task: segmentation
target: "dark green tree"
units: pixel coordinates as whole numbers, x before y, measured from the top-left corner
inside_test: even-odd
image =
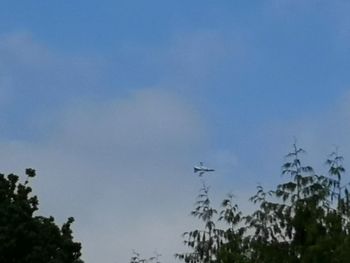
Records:
[[[347,184],[343,184],[343,176],[345,172],[343,165],[343,158],[336,153],[331,154],[326,162],[329,168],[327,175],[317,174],[312,167],[304,164],[301,157],[305,152],[294,143],[292,152],[287,155],[286,160],[282,167],[282,173],[287,180],[277,186],[275,190],[265,191],[262,186],[258,186],[258,192],[249,200],[258,206],[250,215],[244,217],[233,200],[232,195],[222,202],[222,210],[218,218],[215,217],[217,210],[211,206],[208,196],[208,187],[203,187],[199,196],[196,209],[191,213],[205,223],[204,230],[195,230],[185,233],[185,243],[192,251],[186,254],[178,254],[178,258],[187,262],[250,263],[339,263],[350,262],[350,196]],[[224,222],[225,226],[222,230],[215,227],[218,221]]]
[[[35,170],[31,169],[26,169],[27,178],[24,183],[20,183],[19,176],[12,174],[6,175],[0,173],[0,263],[82,263],[81,256],[81,244],[73,241],[71,226],[74,220],[73,218],[68,218],[67,222],[60,227],[56,225],[53,217],[45,217],[36,215],[39,203],[37,196],[32,195],[32,189],[29,185],[29,179],[35,176]]]
[[[234,263],[239,262],[244,263],[249,261],[247,254],[249,244],[248,240],[245,236],[246,232],[246,227],[242,226],[242,220],[244,220],[242,214],[239,210],[238,205],[234,203],[233,198],[234,198],[233,194],[229,194],[222,202],[221,206],[222,208],[218,220],[226,224],[227,228],[221,232],[221,239],[220,246],[216,258],[223,262],[230,262]]]
[[[192,249],[194,251],[187,253],[181,253],[174,255],[178,258],[188,263],[195,263],[202,262],[206,263],[215,262],[217,255],[218,250],[220,247],[224,231],[220,229],[216,228],[215,217],[218,211],[211,206],[211,202],[209,196],[209,188],[203,180],[203,185],[197,198],[195,205],[195,209],[191,213],[192,216],[196,217],[204,223],[203,229],[190,231],[183,234],[185,241],[184,240],[185,245]]]

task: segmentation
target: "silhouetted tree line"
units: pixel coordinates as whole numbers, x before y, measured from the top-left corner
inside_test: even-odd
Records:
[[[189,231],[183,234],[184,242],[190,252],[175,254],[176,259],[189,263],[334,263],[350,263],[350,196],[347,184],[343,183],[344,170],[342,157],[336,153],[332,153],[326,161],[329,170],[327,175],[317,174],[312,167],[304,164],[301,157],[304,151],[294,144],[293,151],[286,156],[286,162],[282,167],[282,173],[286,181],[278,185],[272,190],[267,191],[261,186],[257,186],[257,192],[249,199],[258,207],[250,214],[244,215],[234,201],[233,195],[229,195],[222,202],[220,208],[213,207],[209,195],[209,187],[203,182],[194,209],[191,214],[203,223],[202,228]],[[26,169],[26,181],[21,183],[18,176],[13,174],[6,175],[0,174],[0,263],[81,263],[81,244],[73,240],[71,225],[75,221],[71,217],[60,227],[56,225],[53,217],[44,217],[36,214],[38,207],[38,199],[33,193],[28,181],[36,175],[34,169]],[[129,263],[160,263],[160,255],[156,253],[154,257],[144,258],[134,251]]]
[[[31,169],[26,169],[27,178],[25,182],[21,183],[18,176],[13,174],[6,175],[0,173],[0,263],[83,263],[80,259],[81,253],[81,244],[73,241],[71,226],[74,220],[73,218],[68,218],[67,222],[60,227],[56,225],[53,217],[45,217],[34,214],[38,209],[38,198],[31,195],[32,190],[29,185],[29,179],[35,176],[35,170]]]
[[[231,194],[223,201],[220,209],[213,208],[209,196],[209,188],[204,184],[200,192],[192,215],[203,222],[203,228],[194,230],[184,233],[185,245],[190,249],[190,253],[182,253],[176,254],[177,259],[190,263],[258,263],[342,263],[350,262],[350,199],[348,184],[343,184],[343,175],[345,171],[343,164],[343,158],[336,153],[331,154],[326,162],[329,169],[327,175],[317,174],[312,167],[304,164],[300,157],[305,152],[294,144],[293,151],[286,156],[287,161],[282,167],[282,173],[287,180],[269,192],[259,185],[256,194],[249,199],[257,205],[257,209],[250,215],[244,215],[235,203]],[[223,224],[227,227],[225,228],[216,227]]]

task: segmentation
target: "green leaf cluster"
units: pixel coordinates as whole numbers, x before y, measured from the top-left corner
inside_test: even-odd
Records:
[[[233,196],[229,195],[223,202],[219,212],[211,206],[208,187],[204,186],[201,190],[192,215],[200,219],[204,224],[202,229],[193,230],[184,234],[184,242],[191,252],[176,254],[177,258],[188,263],[209,263],[213,262],[228,263],[275,263],[331,263],[350,262],[350,199],[348,184],[343,184],[343,176],[345,172],[343,165],[343,158],[335,152],[330,155],[326,162],[329,169],[326,175],[317,174],[312,167],[304,164],[301,158],[305,151],[294,144],[293,149],[286,157],[286,161],[282,168],[282,173],[287,180],[276,186],[274,190],[267,191],[261,186],[257,186],[257,192],[249,199],[257,206],[254,212],[244,216],[233,200]],[[215,227],[219,222],[224,223],[224,227]]]
[[[73,241],[71,225],[75,220],[72,218],[68,218],[67,222],[60,227],[56,225],[53,217],[46,217],[35,215],[38,209],[38,198],[32,194],[32,189],[29,185],[29,178],[35,177],[35,169],[26,169],[27,180],[22,184],[19,180],[19,176],[12,174],[6,175],[0,173],[0,262],[5,263],[80,263],[84,262],[80,259],[81,253],[81,244]]]

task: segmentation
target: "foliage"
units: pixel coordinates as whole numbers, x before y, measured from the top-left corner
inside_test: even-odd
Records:
[[[204,224],[203,230],[195,230],[184,233],[185,243],[192,252],[175,255],[181,260],[191,263],[209,262],[232,263],[249,263],[262,262],[277,263],[349,262],[350,254],[350,199],[348,184],[344,185],[342,176],[345,172],[343,165],[343,158],[336,153],[332,153],[325,163],[329,168],[328,175],[317,175],[311,166],[304,165],[300,157],[305,151],[293,144],[293,151],[286,156],[287,160],[282,167],[282,174],[289,179],[280,184],[273,191],[265,191],[262,186],[258,186],[256,194],[249,200],[259,207],[249,215],[243,216],[234,202],[232,194],[223,201],[220,214],[211,206],[208,194],[209,188],[205,186],[201,189],[195,210],[191,214],[201,219]],[[226,226],[218,230],[215,223],[222,221]]]
[[[222,230],[216,228],[215,222],[213,221],[213,217],[217,214],[217,210],[213,209],[211,206],[211,202],[208,194],[209,192],[209,186],[208,188],[203,181],[203,186],[200,191],[196,204],[196,208],[190,214],[203,221],[204,225],[204,230],[196,230],[184,233],[183,235],[186,239],[184,242],[187,246],[195,250],[191,253],[176,254],[176,257],[190,263],[201,262],[212,262],[216,257],[217,252],[220,247],[221,239],[222,234],[223,236]]]
[[[31,195],[32,190],[29,184],[29,178],[35,177],[35,170],[31,169],[26,169],[27,180],[20,184],[18,175],[10,174],[8,175],[0,174],[0,262],[7,263],[82,263],[80,256],[81,244],[73,241],[71,226],[74,220],[73,218],[68,218],[67,222],[60,227],[56,225],[53,217],[46,217],[34,215],[38,208],[38,197]]]

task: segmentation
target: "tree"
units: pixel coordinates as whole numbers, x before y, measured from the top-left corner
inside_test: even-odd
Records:
[[[6,175],[0,173],[0,262],[7,263],[80,263],[84,262],[80,259],[81,253],[81,244],[73,241],[71,225],[74,221],[73,217],[68,218],[67,222],[60,227],[56,225],[53,217],[46,217],[35,215],[39,204],[37,196],[32,195],[32,190],[29,184],[29,179],[35,177],[35,170],[31,169],[26,169],[27,178],[23,184],[19,180],[19,176],[12,174]]]
[[[204,225],[204,229],[186,232],[182,235],[187,239],[184,242],[187,246],[193,249],[193,252],[189,253],[182,253],[176,254],[176,257],[189,263],[205,262],[206,263],[212,262],[216,259],[216,255],[221,243],[221,238],[223,235],[223,231],[217,228],[214,221],[214,217],[217,213],[217,210],[211,207],[211,202],[209,196],[209,188],[203,181],[203,186],[200,190],[200,192],[197,198],[196,205],[195,209],[190,213],[195,217],[203,221]]]
[[[347,184],[343,184],[343,176],[345,169],[342,164],[343,158],[336,153],[332,153],[326,162],[329,168],[328,175],[317,174],[311,166],[304,165],[301,157],[305,151],[294,144],[292,152],[286,155],[287,161],[282,167],[282,173],[288,180],[278,185],[275,190],[265,191],[262,186],[258,186],[258,192],[249,200],[258,206],[256,210],[245,216],[240,212],[231,195],[222,202],[222,210],[219,217],[215,219],[216,209],[212,207],[208,195],[208,187],[203,187],[199,196],[196,209],[191,213],[205,223],[204,230],[195,230],[185,233],[185,244],[193,251],[185,254],[176,254],[179,259],[192,263],[205,263],[209,262],[228,263],[323,263],[341,263],[349,262],[350,254],[350,196]],[[215,224],[218,220],[226,223],[226,228],[222,229],[215,228]]]

